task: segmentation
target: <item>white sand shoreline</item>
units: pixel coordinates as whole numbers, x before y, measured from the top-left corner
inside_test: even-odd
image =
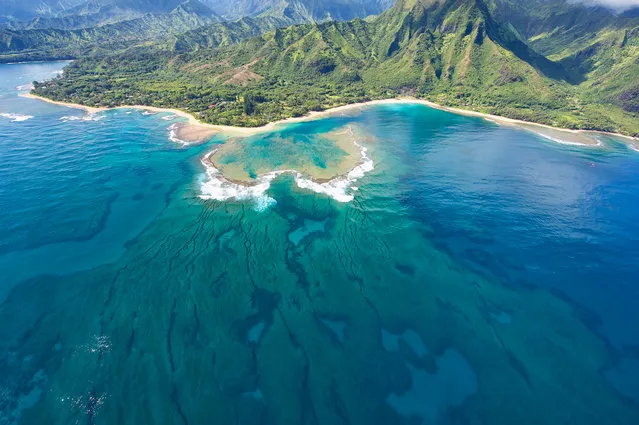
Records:
[[[165,112],[172,113],[187,120],[189,125],[204,130],[211,135],[218,132],[234,136],[249,136],[271,131],[281,125],[315,120],[351,110],[361,109],[377,105],[392,104],[420,104],[433,108],[461,115],[483,118],[500,125],[509,125],[533,132],[549,140],[562,144],[595,147],[603,145],[595,136],[600,135],[612,136],[627,140],[630,147],[635,150],[639,150],[639,138],[616,133],[591,130],[578,130],[559,128],[542,124],[457,108],[443,106],[426,100],[413,98],[402,98],[384,99],[345,105],[321,111],[313,111],[304,116],[292,118],[271,122],[261,127],[238,127],[210,124],[199,121],[191,114],[182,110],[170,108],[163,108],[141,105],[130,105],[113,108],[99,107],[91,107],[79,104],[55,101],[33,94],[21,94],[21,96],[39,100],[58,105],[84,110],[91,114],[113,109],[136,109],[160,113]],[[563,141],[560,136],[566,137]]]

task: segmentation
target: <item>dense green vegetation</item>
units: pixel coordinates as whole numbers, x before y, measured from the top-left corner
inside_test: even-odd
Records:
[[[226,33],[214,27],[204,27],[177,37],[175,42],[137,46],[116,54],[94,56],[75,61],[60,78],[37,86],[35,92],[50,98],[96,106],[136,104],[181,108],[208,122],[231,125],[256,126],[271,121],[358,101],[407,95],[429,99],[439,103],[563,127],[595,129],[639,135],[637,108],[638,19],[621,17],[599,27],[593,36],[579,43],[573,40],[569,51],[548,58],[531,48],[531,37],[544,37],[534,32],[548,30],[542,26],[522,36],[524,31],[500,20],[494,3],[477,0],[399,0],[395,6],[375,19],[300,25],[277,29],[257,37],[242,39],[245,32],[239,27]],[[560,45],[564,37],[552,43]]]
[[[28,21],[10,21],[0,25],[0,62],[77,58],[118,52],[129,47],[152,41],[171,44],[178,50],[186,50],[203,46],[213,47],[260,34],[278,27],[283,27],[298,23],[349,19],[383,11],[388,5],[388,0],[262,0],[258,1],[228,0],[90,0],[57,14],[48,13]],[[238,16],[230,20],[222,19],[209,6],[225,14],[225,18]],[[78,4],[75,0],[69,4]]]
[[[146,14],[134,19],[79,29],[59,29],[55,28],[37,29],[22,29],[0,28],[0,61],[5,62],[20,60],[34,60],[81,57],[102,52],[112,53],[139,43],[169,39],[189,30],[213,23],[217,19],[210,10],[202,9],[202,4],[194,0],[190,0],[181,4],[168,13]]]

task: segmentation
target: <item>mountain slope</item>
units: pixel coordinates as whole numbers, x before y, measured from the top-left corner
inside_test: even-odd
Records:
[[[560,64],[570,72],[572,80],[579,85],[579,89],[589,100],[609,102],[630,112],[639,112],[639,41],[639,8],[630,9],[620,14],[600,6],[591,6],[563,0],[529,0],[525,2],[510,0],[492,0],[491,7],[497,17],[506,22],[534,49]]]
[[[187,50],[191,48],[212,47],[257,35],[271,29],[298,23],[350,18],[354,16],[364,16],[382,11],[388,0],[296,0],[288,1],[274,0],[228,1],[203,0],[229,13],[231,5],[235,14],[256,15],[252,18],[245,18],[216,25],[206,26],[222,19],[205,4],[197,0],[89,0],[58,15],[49,17],[38,17],[28,22],[12,22],[0,28],[0,62],[23,60],[38,60],[62,58],[72,58],[95,52],[107,53],[109,49],[116,50],[151,40],[173,42],[176,50]],[[195,32],[189,32],[194,29],[201,29]]]
[[[177,49],[173,46],[156,46],[122,55],[78,61],[61,79],[38,88],[38,93],[57,99],[97,105],[118,105],[125,99],[129,102],[178,107],[195,112],[206,121],[236,125],[259,125],[272,120],[357,101],[405,95],[424,97],[441,103],[564,127],[600,129],[634,134],[639,132],[637,116],[630,110],[625,111],[574,82],[562,63],[549,60],[529,47],[511,26],[497,21],[483,0],[399,0],[394,7],[374,19],[291,26],[234,44],[216,47],[217,39],[207,42],[186,43]],[[252,99],[259,99],[248,117],[244,112],[245,93]],[[628,81],[632,79],[632,62],[626,68],[615,67],[616,71]],[[102,90],[103,82],[117,90]],[[91,85],[96,85],[90,92],[85,89]],[[117,63],[127,63],[121,70]],[[604,69],[597,63],[596,70]]]
[[[187,0],[168,13],[155,13],[145,14],[133,19],[81,29],[32,29],[16,30],[0,28],[0,56],[0,60],[7,61],[14,60],[14,54],[23,59],[39,59],[73,57],[85,54],[96,49],[106,52],[112,52],[131,45],[152,40],[162,40],[174,37],[186,31],[200,27],[215,22],[218,18],[205,6],[195,0]]]
[[[228,22],[221,22],[203,26],[193,30],[187,31],[175,37],[174,41],[170,44],[173,50],[186,52],[232,44],[244,39],[259,35],[276,28],[285,27],[294,24],[290,19],[267,16],[252,18],[242,18],[236,21]]]

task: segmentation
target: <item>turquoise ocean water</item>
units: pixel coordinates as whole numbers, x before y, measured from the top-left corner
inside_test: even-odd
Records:
[[[639,416],[639,153],[608,137],[598,149],[560,145],[524,131],[414,105],[381,106],[313,122],[292,125],[242,142],[245,149],[222,160],[242,163],[249,175],[257,169],[310,163],[323,168],[338,160],[344,152],[321,136],[333,130],[352,127],[367,161],[349,175],[320,186],[292,173],[259,177],[257,190],[234,185],[203,165],[202,157],[225,140],[219,137],[204,145],[185,147],[171,141],[169,126],[179,120],[167,113],[151,115],[123,108],[94,115],[18,96],[32,80],[52,79],[65,63],[0,65],[0,425],[9,424],[580,424],[638,424]]]

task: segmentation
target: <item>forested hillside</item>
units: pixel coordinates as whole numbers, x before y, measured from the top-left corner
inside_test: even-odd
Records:
[[[0,29],[0,60],[4,62],[20,60],[35,60],[65,58],[72,58],[89,55],[96,52],[112,53],[126,47],[151,40],[161,40],[176,36],[187,31],[219,20],[211,11],[196,0],[187,0],[168,13],[149,13],[133,19],[107,24],[78,29],[28,29],[24,30]]]
[[[493,3],[481,0],[399,0],[395,6],[374,19],[302,25],[280,28],[260,36],[229,44],[243,37],[228,36],[221,46],[218,31],[200,29],[181,36],[176,44],[139,47],[118,55],[80,60],[69,67],[63,78],[36,88],[37,93],[56,99],[102,106],[138,103],[186,109],[208,122],[248,126],[356,101],[407,95],[425,98],[441,103],[564,127],[597,129],[639,134],[639,121],[636,114],[637,19],[611,19],[617,30],[601,32],[601,39],[591,39],[602,48],[592,49],[583,61],[581,49],[557,58],[541,55],[513,24],[499,19]],[[619,38],[608,38],[610,34],[624,35]]]
[[[255,1],[181,0],[88,0],[57,13],[48,13],[27,21],[11,21],[0,25],[0,62],[75,58],[90,55],[116,52],[124,48],[151,41],[174,43],[179,48],[190,46],[216,46],[224,42],[235,41],[260,34],[274,28],[309,22],[320,22],[330,20],[345,20],[380,13],[389,6],[388,0],[294,0],[290,1],[274,0]],[[195,28],[202,31],[178,36]],[[212,8],[225,15],[220,16]],[[217,25],[211,25],[216,22],[223,22]]]

